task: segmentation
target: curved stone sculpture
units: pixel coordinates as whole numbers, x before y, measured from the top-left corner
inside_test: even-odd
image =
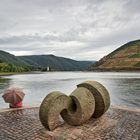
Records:
[[[95,99],[95,111],[93,115],[94,118],[97,118],[103,115],[108,109],[110,105],[110,98],[109,94],[107,90],[103,85],[96,81],[86,81],[82,83],[76,86],[79,87],[84,87],[88,89],[93,95]]]
[[[39,114],[40,119],[42,124],[44,127],[50,129],[48,130],[52,130],[56,128],[59,124],[59,116],[61,112],[62,111],[66,109],[70,109],[72,105],[72,101],[71,98],[64,94],[60,92],[56,91],[54,92],[53,92],[47,95],[43,101],[40,107]]]
[[[72,99],[74,104],[74,108],[70,110],[66,110],[62,111],[61,116],[62,114],[62,117],[68,124],[73,125],[79,125],[83,123],[89,119],[90,119],[94,112],[95,108],[95,101],[93,96],[91,92],[87,89],[83,87],[82,87],[75,89],[70,95],[70,96]]]
[[[59,124],[59,115],[63,116],[62,117],[68,124],[73,125],[79,125],[83,123],[92,117],[97,118],[103,115],[108,109],[110,105],[110,99],[109,94],[105,87],[101,84],[95,81],[86,81],[82,83],[76,86],[78,87],[68,96],[60,92],[56,91],[51,93],[47,95],[41,104],[39,112],[39,117],[41,122],[44,127],[50,129],[48,130],[52,130],[56,128]]]

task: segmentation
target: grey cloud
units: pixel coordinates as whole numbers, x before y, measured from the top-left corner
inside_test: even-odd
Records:
[[[139,30],[140,20],[140,0],[116,0],[118,1],[110,0],[69,0],[71,1],[65,0],[21,0],[23,1],[15,0],[0,0],[0,48],[6,51],[13,52],[21,55],[22,52],[29,54],[29,53],[33,54],[52,53],[56,55],[74,58],[83,60],[84,59],[98,59],[104,55],[115,49],[124,43],[132,40],[139,39],[139,35],[140,29]]]
[[[135,14],[133,13],[138,14],[140,14],[137,12],[140,12],[140,1],[138,0],[132,0],[134,1],[130,0],[126,0],[125,2],[124,9],[130,14]]]

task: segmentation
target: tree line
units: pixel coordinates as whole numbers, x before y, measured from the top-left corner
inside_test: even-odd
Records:
[[[0,63],[0,72],[23,72],[30,71],[30,68],[26,67],[16,66],[12,64],[1,62]]]

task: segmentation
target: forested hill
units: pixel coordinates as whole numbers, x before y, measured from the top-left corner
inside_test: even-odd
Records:
[[[98,62],[92,65],[91,70],[140,70],[140,40],[134,40],[136,41],[132,41],[125,44],[114,51],[108,55],[99,60]]]
[[[49,66],[51,70],[56,71],[80,71],[87,70],[89,66],[95,62],[87,61],[78,61],[62,57],[58,57],[53,55],[41,55],[23,56],[15,56],[11,54],[4,51],[0,51],[0,72],[16,72],[33,71],[37,70],[46,71]]]
[[[32,55],[30,56],[20,56],[19,58],[23,60],[31,66],[34,67],[40,67],[44,68],[48,66],[53,70],[60,71],[69,71],[84,70],[88,69],[88,67],[89,67],[94,63],[90,61],[78,61],[62,57],[60,57],[52,55]]]
[[[11,54],[7,52],[3,51],[0,50],[0,72],[19,72],[28,71],[30,70],[29,66],[26,62]]]

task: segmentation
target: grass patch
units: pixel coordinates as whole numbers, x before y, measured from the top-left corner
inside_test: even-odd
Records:
[[[129,58],[139,58],[140,57],[140,53],[135,54],[131,55],[130,54]]]
[[[0,76],[6,76],[15,74],[19,74],[19,72],[0,72]]]
[[[135,45],[140,46],[140,40],[134,40],[136,41],[132,41],[125,44],[114,51],[107,56],[110,56],[111,57],[120,51],[126,48],[130,47],[135,46]]]
[[[139,62],[134,65],[136,67],[140,67],[140,62]]]

